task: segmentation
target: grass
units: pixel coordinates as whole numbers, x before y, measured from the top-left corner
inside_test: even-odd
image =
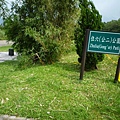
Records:
[[[91,71],[89,72],[85,72],[83,81],[79,81],[79,65],[77,62],[77,56],[75,52],[72,52],[67,55],[62,57],[60,61],[51,65],[35,66],[22,70],[16,69],[17,61],[7,61],[3,63],[0,63],[0,114],[16,115],[22,117],[34,118],[42,120],[119,120],[120,116],[120,83],[113,83],[114,78],[116,69],[116,64],[112,62],[117,60],[117,56],[111,55],[112,61],[105,57],[104,61],[98,64],[98,70]]]
[[[8,50],[12,47],[10,46],[1,46],[0,48],[0,52],[8,52]]]

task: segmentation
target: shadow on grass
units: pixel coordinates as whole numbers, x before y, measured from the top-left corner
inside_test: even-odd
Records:
[[[114,73],[112,72],[107,72],[103,70],[98,70],[100,69],[91,71],[87,72],[89,71],[85,72],[85,76],[84,74],[85,78],[84,79],[94,80],[97,81],[102,81],[100,82],[107,84],[105,83],[109,84],[112,84],[116,86],[119,86],[120,88],[120,82],[116,81],[118,82],[114,83],[115,75],[115,71]]]
[[[30,68],[39,66],[41,64],[37,65],[39,64],[32,65],[32,64],[27,65],[29,64],[24,64],[23,62],[23,64],[16,60],[7,60],[5,61],[0,63],[0,66],[9,66],[14,68],[14,71],[20,71],[25,70]]]
[[[114,76],[112,79],[110,78],[106,80],[105,79],[106,83],[111,83],[116,86],[119,87],[120,87],[120,82],[118,81],[115,82],[114,80]]]
[[[25,69],[19,68],[18,65],[18,61],[13,60],[11,61],[7,61],[0,63],[0,66],[4,65],[7,66],[12,66],[14,69],[13,73],[15,71],[19,71],[35,67],[42,66],[42,67],[44,66],[57,67],[59,71],[59,69],[61,69],[72,72],[74,74],[69,74],[69,76],[65,74],[61,74],[64,76],[69,77],[69,79],[73,79],[81,82],[81,80],[79,80],[79,78],[78,74],[80,74],[80,66],[79,64],[71,63],[73,62],[69,63],[65,63],[57,62],[53,64],[43,65],[38,64],[29,66],[26,66]],[[102,71],[98,69],[97,70],[87,71],[84,72],[84,77],[82,81],[86,80],[84,79],[94,80],[98,80],[103,82],[104,83],[108,83],[112,84],[111,83],[115,85],[120,87],[120,82],[114,83],[114,78],[115,72],[113,75],[113,72],[111,76],[106,73],[105,72],[104,70]]]
[[[5,61],[0,63],[0,65],[5,65],[12,66],[17,65],[17,61],[15,60],[7,60]]]
[[[53,67],[55,67],[59,70],[60,68],[60,71],[63,70],[65,72],[60,72],[60,74],[60,75],[64,77],[65,78],[66,78],[72,82],[70,83],[78,84],[82,81],[79,79],[80,69],[80,65],[79,64],[71,63],[73,62],[69,63],[65,63],[59,62],[54,64],[53,63]]]
[[[16,60],[9,60],[11,61],[7,61],[0,63],[0,65],[2,65],[13,66],[15,70],[16,68],[17,71],[21,70],[28,69],[32,67],[36,67],[40,66],[44,67],[42,66],[51,66],[56,67],[61,69],[61,68],[68,71],[75,72],[79,72],[80,70],[80,65],[79,64],[69,63],[63,63],[57,62],[53,64],[41,65],[41,64],[27,65],[23,68],[20,67],[22,66],[17,65],[20,63]]]
[[[58,68],[61,68],[68,71],[75,72],[79,72],[80,70],[80,65],[79,64],[69,63],[55,63],[54,66]]]

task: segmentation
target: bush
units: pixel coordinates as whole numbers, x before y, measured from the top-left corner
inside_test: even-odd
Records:
[[[7,38],[5,34],[5,31],[1,29],[0,30],[0,40],[7,40]]]
[[[15,67],[17,68],[15,69],[25,69],[32,66],[33,64],[33,62],[31,56],[29,56],[23,53],[22,55],[19,54],[17,58],[17,63]]]
[[[43,35],[37,30],[37,26],[33,28],[30,26],[32,23],[30,25],[30,21],[29,21],[26,20],[26,24],[29,22],[29,26],[23,27],[22,23],[17,19],[16,20],[16,15],[13,22],[11,19],[7,19],[5,23],[6,25],[6,33],[10,39],[14,42],[13,47],[16,51],[22,55],[23,54],[30,56],[34,64],[35,63],[38,61],[42,64],[46,64],[48,63],[50,64],[58,60],[61,56],[63,48],[64,42],[65,41],[61,41],[57,38],[59,38],[60,31],[50,24],[47,25]],[[31,22],[33,22],[32,20]],[[13,34],[14,32],[14,36]]]
[[[101,21],[101,15],[99,15],[99,12],[95,9],[94,4],[90,1],[85,0],[80,3],[81,10],[81,14],[80,17],[78,21],[78,26],[76,28],[75,33],[75,37],[76,51],[79,56],[78,60],[81,64],[82,54],[84,43],[86,29],[99,30],[103,29],[102,28],[102,24],[103,25]],[[86,58],[86,62],[85,69],[96,69],[97,67],[98,62],[102,61],[104,57],[104,55],[99,53],[87,53]]]
[[[57,19],[53,14],[50,19],[49,16],[48,10],[46,6],[45,1],[34,1],[26,0],[21,2],[21,5],[17,3],[17,1],[12,5],[12,9],[11,14],[8,18],[6,18],[4,23],[6,30],[6,34],[8,37],[8,39],[14,42],[13,47],[18,53],[23,54],[23,53],[32,57],[30,58],[33,59],[33,63],[35,63],[38,61],[42,64],[52,63],[56,61],[61,57],[62,53],[69,48],[69,42],[72,35],[69,34],[73,32],[69,32],[74,30],[73,29],[71,26],[70,28],[72,28],[68,33],[68,28],[70,27],[66,26],[66,24],[68,25],[67,21],[69,21],[70,24],[72,22],[67,19],[66,19],[59,24],[59,22],[55,21],[55,17]],[[55,13],[57,16],[56,12]]]

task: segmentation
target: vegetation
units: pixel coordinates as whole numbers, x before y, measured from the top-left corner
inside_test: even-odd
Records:
[[[8,39],[13,41],[14,43],[13,47],[17,50],[18,53],[27,54],[25,55],[30,55],[30,59],[32,59],[33,63],[39,60],[42,64],[48,63],[52,63],[60,58],[62,53],[66,50],[70,49],[71,39],[73,35],[75,20],[76,16],[75,14],[77,10],[76,6],[76,1],[71,0],[67,0],[65,5],[63,1],[64,0],[55,0],[51,1],[47,0],[42,0],[40,1],[36,0],[30,1],[32,0],[22,0],[20,3],[19,0],[15,0],[17,1],[12,5],[12,10],[10,16],[6,19],[5,23],[6,33],[8,37]]]
[[[14,61],[7,61],[0,64],[0,115],[6,114],[29,118],[35,118],[39,120],[52,120],[50,119],[59,120],[115,120],[119,120],[120,116],[120,83],[113,83],[114,78],[116,69],[116,64],[118,57],[114,55],[110,56],[115,63],[114,63],[105,56],[105,59],[100,63],[98,63],[98,70],[91,71],[85,72],[83,81],[79,81],[79,63],[76,61],[78,57],[74,50],[65,56],[64,53],[59,61],[49,65],[44,65],[44,63],[52,63],[53,61],[58,59],[62,52],[65,47],[71,48],[71,44],[65,44],[69,41],[71,42],[73,36],[74,26],[76,21],[73,19],[68,19],[74,16],[75,8],[73,7],[78,8],[75,6],[75,1],[71,0],[66,0],[66,4],[64,4],[63,0],[52,0],[52,4],[49,0],[22,0],[22,3],[17,4],[19,0],[15,0],[17,1],[12,5],[12,10],[10,15],[5,22],[6,32],[8,36],[9,40],[13,40],[15,42],[14,46],[17,50],[17,51],[23,55],[18,57],[18,60]],[[85,29],[88,28],[97,30],[98,28],[102,28],[101,17],[98,12],[95,8],[92,2],[83,1],[87,4],[80,4],[81,12],[81,16],[78,22],[79,23],[75,34],[77,35],[79,29],[81,34],[75,38],[81,37],[81,41],[83,40]],[[83,21],[89,20],[85,17],[89,17],[90,21],[95,20],[95,24],[91,27],[89,22],[87,28],[80,29],[82,19],[85,26],[88,23]],[[36,61],[38,58],[43,65],[31,64],[33,65],[27,64]],[[0,47],[0,51],[5,51],[9,48],[5,46],[4,47]],[[99,60],[103,60],[100,54],[98,55],[100,56]],[[78,43],[78,39],[76,39],[75,43]],[[97,53],[90,58],[94,58]],[[86,5],[86,9],[84,9],[84,5]],[[83,18],[84,12],[86,13]],[[54,14],[54,17],[50,16]],[[97,63],[94,64],[94,68]],[[77,19],[76,15],[74,18]],[[72,48],[74,49],[73,43]]]
[[[103,25],[101,21],[101,17],[102,17],[96,9],[93,3],[93,2],[86,0],[80,0],[80,4],[81,12],[78,22],[78,25],[75,31],[75,42],[77,50],[76,50],[78,55],[79,55],[78,61],[81,63],[82,55],[83,46],[85,37],[85,33],[86,29],[97,30],[101,30]],[[87,57],[86,62],[85,69],[93,69],[97,68],[96,65],[97,63],[98,65],[98,62],[103,60],[104,56],[103,54],[93,53],[87,53],[86,59]]]
[[[7,1],[5,0],[0,0],[0,18],[5,19],[7,17],[8,13]]]
[[[0,30],[0,40],[7,40],[7,38],[5,34],[5,31],[1,29]]]
[[[3,26],[1,24],[0,26],[0,40],[7,40],[7,36],[5,35],[5,31]]]
[[[106,23],[104,23],[104,25],[103,30],[106,31],[116,32],[120,32],[120,19],[116,20],[113,20]]]
[[[8,13],[7,2],[6,0],[0,0],[0,19],[5,19],[6,18]],[[0,25],[0,40],[6,40],[7,38],[5,34],[5,32],[2,25]]]
[[[1,46],[0,48],[0,52],[8,52],[8,50],[12,47],[10,46]]]
[[[62,57],[60,61],[51,65],[45,65],[39,66],[35,65],[29,69],[27,68],[23,70],[16,68],[17,64],[17,61],[7,61],[3,63],[0,63],[0,115],[4,114],[13,115],[30,118],[37,118],[38,120],[45,119],[49,120],[53,119],[62,120],[91,120],[119,120],[120,116],[120,94],[119,96],[120,90],[120,85],[118,82],[117,84],[113,83],[116,68],[116,64],[112,63],[106,56],[104,61],[98,64],[99,70],[89,72],[85,72],[83,81],[79,81],[79,69],[78,64],[76,60],[78,56],[73,52]],[[117,62],[117,56],[111,56],[112,59]]]

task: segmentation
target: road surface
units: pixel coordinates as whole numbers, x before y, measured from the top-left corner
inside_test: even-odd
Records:
[[[10,41],[9,43],[7,40],[0,40],[0,47],[3,46],[12,45],[14,43]]]

